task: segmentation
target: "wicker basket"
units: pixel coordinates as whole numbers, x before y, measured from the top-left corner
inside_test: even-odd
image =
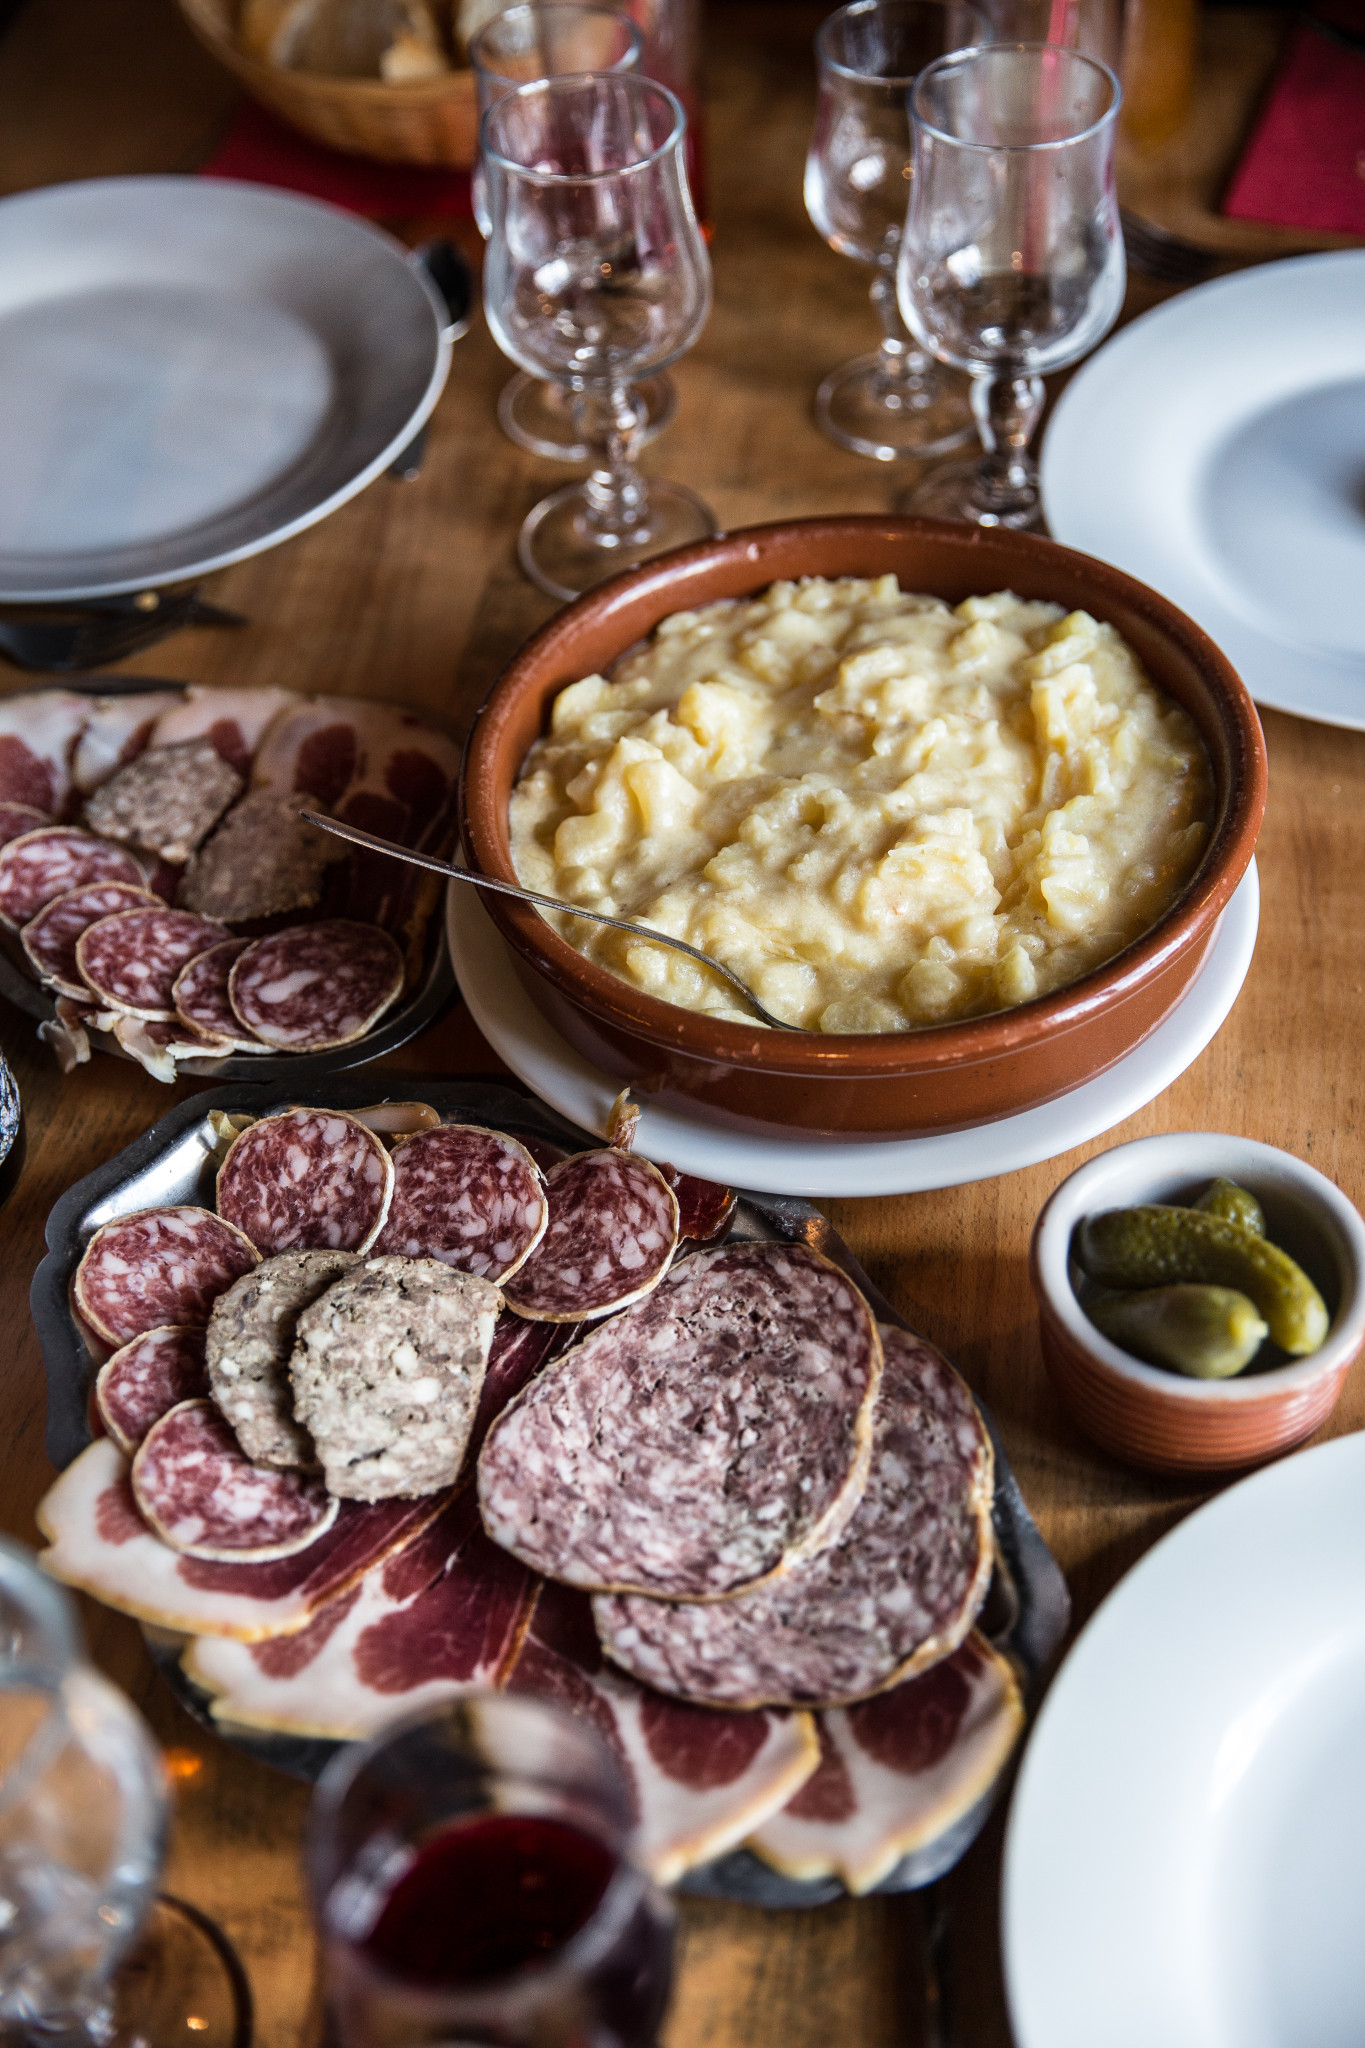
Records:
[[[177,0],[181,11],[198,40],[265,106],[311,138],[330,147],[388,161],[466,167],[474,162],[477,144],[477,103],[474,76],[470,69],[431,79],[391,84],[378,80],[333,77],[269,66],[245,55],[235,42],[232,0]]]

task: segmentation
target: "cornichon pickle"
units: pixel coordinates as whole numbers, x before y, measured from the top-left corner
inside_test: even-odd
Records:
[[[1235,1223],[1196,1209],[1149,1205],[1100,1213],[1085,1220],[1077,1231],[1076,1253],[1085,1273],[1099,1284],[1121,1290],[1193,1282],[1236,1288],[1248,1295],[1267,1323],[1273,1341],[1292,1356],[1305,1356],[1320,1347],[1329,1328],[1326,1306],[1313,1283],[1284,1251]]]
[[[1198,1209],[1238,1224],[1258,1236],[1265,1235],[1265,1218],[1259,1202],[1252,1193],[1226,1178],[1221,1177],[1214,1180],[1199,1198],[1194,1206]]]
[[[1252,1359],[1269,1332],[1251,1299],[1236,1289],[1192,1283],[1180,1284],[1109,1296],[1086,1307],[1089,1318],[1106,1337],[1134,1356],[1196,1378],[1217,1379],[1237,1375]]]

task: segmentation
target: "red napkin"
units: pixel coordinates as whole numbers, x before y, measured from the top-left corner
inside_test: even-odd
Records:
[[[468,171],[386,162],[333,150],[310,140],[243,96],[227,132],[211,158],[201,167],[201,175],[270,185],[326,201],[375,220],[424,215],[470,216],[470,179]]]
[[[1365,54],[1332,37],[1329,30],[1304,21],[1293,29],[1282,65],[1221,209],[1227,216],[1318,231],[1365,235]],[[1365,41],[1365,5],[1338,8],[1342,27]]]

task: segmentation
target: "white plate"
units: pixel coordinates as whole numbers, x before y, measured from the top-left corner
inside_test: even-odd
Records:
[[[22,194],[0,202],[0,602],[75,600],[197,576],[268,547],[324,517],[383,471],[434,407],[448,368],[450,344],[435,296],[397,241],[336,208],[256,186],[187,176],[90,180]]]
[[[1044,440],[1040,476],[1048,525],[1058,540],[1106,560],[1150,584],[1189,613],[1225,651],[1261,704],[1327,722],[1365,730],[1365,249],[1271,263],[1205,284],[1144,315],[1105,345],[1065,389]]]
[[[1202,971],[1175,1012],[1141,1046],[1104,1074],[1057,1101],[970,1131],[915,1139],[855,1142],[742,1135],[643,1101],[635,1145],[645,1155],[726,1184],[803,1197],[864,1196],[914,1192],[967,1184],[1042,1162],[1107,1131],[1155,1098],[1189,1066],[1219,1030],[1244,983],[1256,942],[1260,891],[1254,862],[1231,900]],[[446,928],[456,979],[476,1025],[514,1073],[554,1108],[586,1130],[602,1134],[620,1086],[570,1047],[537,1010],[518,979],[504,943],[471,886],[449,884]]]
[[[1356,2048],[1365,2036],[1365,1594],[1365,1435],[1356,1434],[1298,1455],[1243,1482],[1190,1517],[1123,1580],[1086,1628],[1055,1681],[1027,1749],[1006,1842],[1003,1932],[1009,2002],[1018,2048]]]

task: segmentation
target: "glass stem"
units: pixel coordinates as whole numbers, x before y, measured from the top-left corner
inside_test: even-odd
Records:
[[[878,266],[869,293],[882,328],[880,347],[881,375],[888,383],[905,388],[918,388],[928,367],[928,359],[916,344],[900,313],[896,288],[896,256],[893,250]]]
[[[976,495],[983,508],[1002,514],[1028,509],[1037,502],[1037,469],[1027,450],[1044,402],[1044,387],[1041,378],[1006,373],[972,378],[971,403],[985,455],[977,475]]]
[[[583,487],[585,504],[584,521],[593,540],[603,547],[640,544],[649,534],[648,484],[635,462],[640,433],[640,414],[628,383],[621,380],[593,380],[574,392],[574,415],[578,437],[592,452],[593,468]]]

